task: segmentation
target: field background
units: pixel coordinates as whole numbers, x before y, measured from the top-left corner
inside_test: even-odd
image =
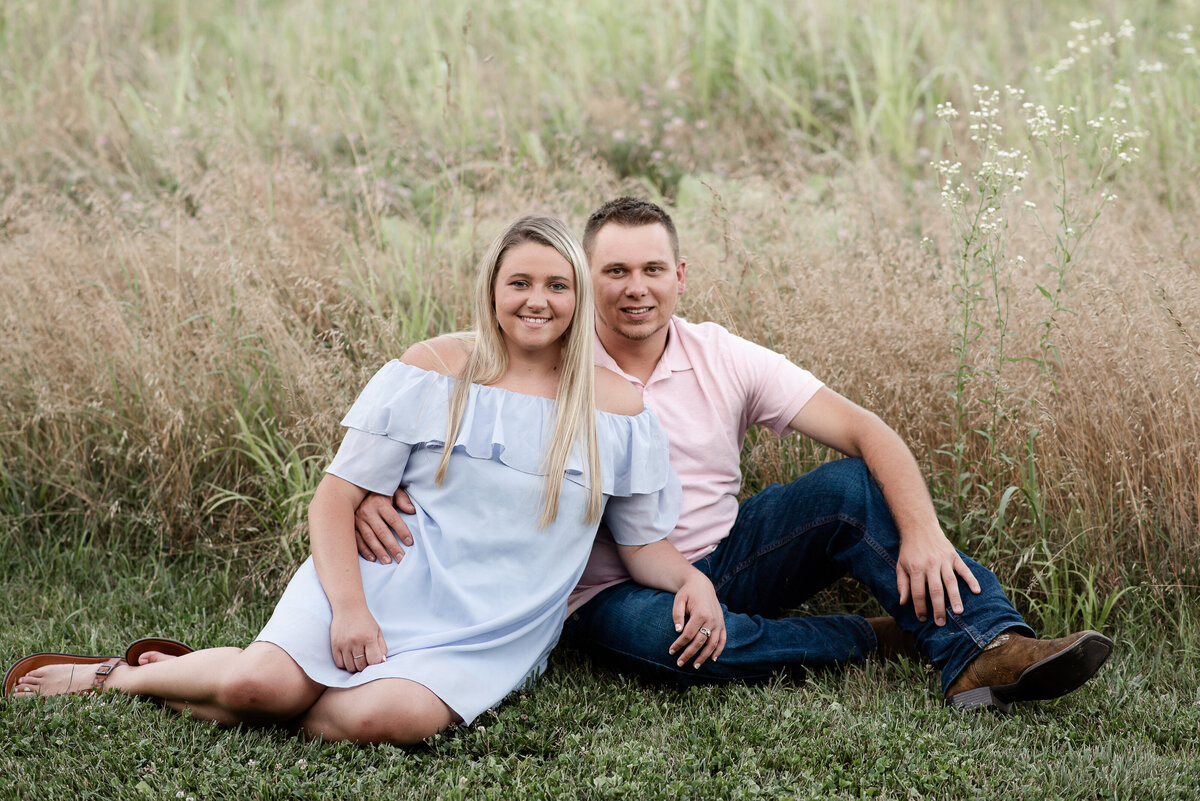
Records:
[[[208,646],[248,641],[307,548],[303,509],[338,439],[337,422],[371,372],[416,339],[467,325],[469,277],[482,246],[516,214],[556,213],[578,229],[594,206],[622,192],[653,198],[674,213],[689,269],[681,311],[774,347],[895,426],[925,465],[945,528],[959,546],[992,565],[1030,620],[1049,635],[1102,627],[1119,642],[1112,664],[1082,692],[1006,719],[953,716],[939,706],[934,673],[915,665],[870,666],[768,685],[671,693],[597,671],[564,649],[537,690],[415,752],[303,744],[283,732],[217,732],[126,699],[64,699],[36,705],[0,703],[1,770],[16,781],[13,797],[265,796],[560,797],[1191,797],[1200,779],[1200,240],[1200,65],[1197,2],[845,3],[709,0],[467,3],[6,0],[0,7],[0,552],[3,661],[32,650],[114,651],[150,631]],[[767,435],[746,443],[747,492],[831,458],[820,447]],[[852,589],[826,593],[809,610],[872,610]]]

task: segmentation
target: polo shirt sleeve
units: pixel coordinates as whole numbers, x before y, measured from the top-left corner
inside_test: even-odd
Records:
[[[809,372],[793,363],[781,354],[729,333],[726,351],[729,360],[729,368],[737,375],[745,396],[746,426],[763,425],[781,436],[788,434],[790,421],[824,384]]]

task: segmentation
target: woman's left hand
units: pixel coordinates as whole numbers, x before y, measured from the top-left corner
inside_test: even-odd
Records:
[[[711,581],[701,573],[697,571],[676,594],[673,609],[673,616],[676,628],[680,635],[670,648],[671,655],[680,652],[677,664],[681,667],[691,661],[694,668],[699,669],[704,662],[711,659],[715,662],[725,648],[726,632],[722,606],[717,598]]]
[[[358,672],[373,664],[379,664],[386,660],[387,648],[381,629],[365,605],[360,608],[348,610],[335,610],[330,628],[330,643],[334,662],[337,667],[352,673]]]

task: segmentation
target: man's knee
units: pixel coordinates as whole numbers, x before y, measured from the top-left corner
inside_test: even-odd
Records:
[[[674,631],[673,612],[674,599],[671,594],[632,586],[612,596],[598,598],[578,613],[572,627],[572,641],[576,646],[586,650],[597,648],[644,657],[665,655],[678,634]]]

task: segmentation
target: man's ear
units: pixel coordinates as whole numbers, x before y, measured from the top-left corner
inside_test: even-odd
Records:
[[[685,283],[686,261],[680,258],[677,263],[676,270],[678,286],[678,294],[682,295],[685,288]]]

